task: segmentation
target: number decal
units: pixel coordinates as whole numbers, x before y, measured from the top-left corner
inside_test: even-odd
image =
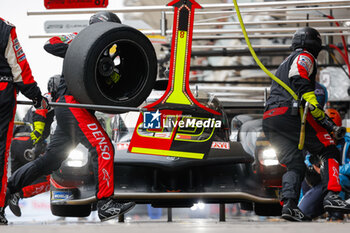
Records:
[[[185,33],[186,32],[182,31],[180,33],[180,38],[184,38]]]

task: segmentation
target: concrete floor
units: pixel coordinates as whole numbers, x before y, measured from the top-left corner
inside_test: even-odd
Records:
[[[101,223],[98,218],[96,211],[92,212],[90,216],[86,218],[60,218],[51,214],[49,202],[49,193],[45,193],[28,199],[21,200],[20,204],[22,211],[22,218],[15,217],[7,207],[6,212],[6,216],[9,221],[9,226],[0,226],[0,233],[107,233],[111,232],[126,233],[171,233],[175,232],[188,233],[244,233],[248,232],[253,233],[287,233],[304,232],[311,233],[315,232],[320,233],[332,233],[349,232],[350,226],[350,221],[349,219],[339,223],[332,222],[328,222],[321,220],[305,223],[295,223],[287,222],[278,218],[271,218],[261,217],[247,213],[240,216],[226,213],[226,222],[219,222],[218,213],[218,208],[210,208],[207,206],[196,214],[196,218],[189,213],[196,212],[183,209],[173,209],[173,222],[167,222],[167,215],[163,214],[160,219],[151,219],[147,214],[147,209],[141,206],[137,206],[126,215],[124,223],[118,223],[117,219]],[[214,210],[214,214],[209,213]]]
[[[235,219],[231,219],[225,222],[220,222],[216,220],[196,219],[182,219],[169,223],[165,220],[147,221],[128,221],[124,223],[119,223],[114,220],[102,223],[95,221],[88,220],[72,221],[52,220],[41,222],[13,222],[7,226],[0,226],[0,233],[7,233],[77,233],[81,232],[86,233],[93,233],[100,232],[107,233],[111,232],[126,233],[146,233],[150,232],[155,233],[170,233],[174,232],[189,233],[203,232],[204,233],[215,232],[230,233],[234,232],[241,233],[277,233],[314,232],[320,233],[327,232],[348,232],[350,226],[349,221],[341,222],[327,222],[321,221],[305,223],[294,223],[288,222],[278,219],[269,219],[265,220],[246,218],[239,218]]]

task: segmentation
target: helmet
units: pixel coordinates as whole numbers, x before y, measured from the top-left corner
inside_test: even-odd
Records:
[[[89,25],[100,22],[110,22],[121,23],[121,21],[117,15],[109,11],[100,11],[91,16],[89,21]]]
[[[56,95],[60,81],[61,77],[61,75],[55,75],[51,77],[48,82],[47,87],[49,93],[51,93],[51,95],[54,100],[56,99]]]
[[[322,48],[322,41],[321,37],[319,33],[316,29],[309,27],[305,27],[297,30],[294,34],[292,40],[292,44],[291,48],[294,50],[298,48],[302,48],[305,49],[311,53],[316,59],[318,55]]]
[[[331,118],[336,125],[340,127],[341,125],[342,127],[342,120],[339,113],[336,109],[330,108],[331,109],[326,109],[325,113]]]

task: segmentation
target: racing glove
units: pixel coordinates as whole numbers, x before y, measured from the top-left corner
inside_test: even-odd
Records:
[[[310,160],[311,156],[312,155],[308,154],[305,156],[305,158],[304,162],[308,169],[312,169],[312,164]]]
[[[45,127],[45,122],[40,121],[36,121],[33,123],[34,129],[31,133],[31,138],[33,142],[33,146],[34,145],[39,142],[42,137],[43,132]]]
[[[40,97],[33,100],[33,104],[36,109],[48,109],[50,108],[48,99],[46,97],[42,96],[40,96]]]
[[[309,108],[312,115],[316,120],[321,121],[325,118],[325,113],[322,108],[320,104],[318,102],[315,95],[314,91],[310,91],[312,92],[307,92],[302,95],[303,99],[306,101],[310,103]]]
[[[31,138],[33,142],[33,145],[37,144],[40,140],[41,142],[42,135],[45,127],[45,123],[46,117],[48,110],[46,109],[38,109],[33,112],[33,129],[34,129],[31,133]]]

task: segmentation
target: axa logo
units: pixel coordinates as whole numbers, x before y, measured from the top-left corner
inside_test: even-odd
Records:
[[[143,127],[147,129],[160,129],[161,127],[161,114],[158,109],[156,112],[144,112],[143,115]]]

